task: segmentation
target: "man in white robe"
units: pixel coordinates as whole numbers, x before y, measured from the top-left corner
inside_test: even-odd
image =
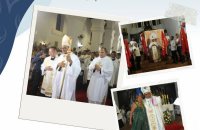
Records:
[[[136,65],[136,69],[139,70],[141,69],[141,59],[140,48],[139,48],[137,43],[134,43],[133,52],[134,57],[135,59]]]
[[[52,95],[52,88],[53,80],[55,72],[56,65],[58,57],[57,55],[57,51],[55,47],[50,47],[49,50],[49,56],[44,59],[44,61],[41,66],[42,75],[44,76],[43,79],[41,90],[41,93],[48,97],[51,97]]]
[[[145,98],[143,101],[144,105],[146,109],[147,116],[150,130],[165,130],[164,123],[163,113],[162,109],[161,98],[158,96],[152,96],[152,94],[150,88],[151,87],[145,87],[141,88],[142,93],[144,94]]]
[[[156,40],[157,39],[157,35],[154,33],[153,32],[150,36],[150,40],[151,40],[149,47],[150,51],[151,49],[152,57],[154,62],[158,62],[160,60],[160,56],[159,47],[160,47]]]
[[[116,57],[116,53],[114,50],[111,54],[111,56],[113,64],[114,70],[113,68],[113,73],[110,83],[109,81],[109,86],[114,87],[116,87],[117,83],[118,74],[119,70],[119,64],[120,64],[118,59]]]
[[[81,67],[79,59],[72,51],[71,53],[71,46],[72,40],[66,35],[65,35],[62,40],[62,50],[63,54],[60,55],[58,59],[58,63],[56,68],[55,77],[54,79],[52,97],[55,98],[63,99],[67,100],[71,100],[75,101],[75,94],[76,84],[77,78],[81,71]]]
[[[108,83],[109,83],[112,77],[113,71],[113,64],[111,58],[107,56],[107,52],[106,48],[100,48],[99,53],[99,57],[95,58],[91,63],[89,66],[89,75],[91,75],[90,82],[87,90],[87,94],[88,100],[90,103],[101,104],[105,104],[107,96],[108,87]]]

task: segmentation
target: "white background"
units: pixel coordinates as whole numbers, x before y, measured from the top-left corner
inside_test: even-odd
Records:
[[[120,82],[119,83],[124,85],[117,87],[124,87],[131,86],[135,87],[144,84],[155,84],[155,82],[162,83],[162,81],[177,80],[178,82],[179,94],[181,102],[181,107],[183,118],[183,122],[186,130],[200,130],[199,120],[200,114],[199,95],[200,89],[199,83],[200,61],[199,57],[200,49],[200,42],[199,38],[200,32],[200,24],[199,8],[200,2],[196,0],[191,1],[191,0],[186,1],[180,0],[167,1],[154,0],[156,1],[136,0],[118,0],[120,1],[112,0],[98,0],[95,2],[92,0],[44,0],[47,3],[40,3],[41,0],[36,0],[34,4],[46,5],[56,7],[68,9],[81,10],[91,11],[94,13],[101,13],[126,17],[134,21],[142,21],[148,19],[152,19],[161,17],[165,17],[166,11],[170,8],[170,4],[180,4],[184,6],[195,10],[198,14],[196,17],[196,24],[192,25],[187,23],[187,30],[189,45],[191,53],[192,63],[192,67],[188,67],[168,70],[153,72],[132,76],[125,76],[126,72],[125,68],[120,67]],[[73,129],[77,130],[88,129],[69,126],[48,123],[24,120],[18,119],[21,97],[24,75],[26,60],[28,46],[32,12],[31,6],[20,25],[16,39],[10,57],[4,70],[0,76],[0,82],[1,92],[0,96],[1,102],[0,116],[1,122],[0,129],[28,129],[33,130],[38,129],[61,129],[59,130]],[[120,66],[124,66],[123,62]],[[189,20],[195,20],[193,19],[189,18]]]

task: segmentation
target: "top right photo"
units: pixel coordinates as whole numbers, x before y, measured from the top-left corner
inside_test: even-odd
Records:
[[[180,67],[192,65],[189,48],[189,44],[187,38],[186,25],[184,17],[171,17],[173,18],[157,19],[135,23],[126,24],[121,26],[122,33],[124,42],[124,47],[125,51],[128,70],[128,74],[135,74],[154,71],[167,69]]]

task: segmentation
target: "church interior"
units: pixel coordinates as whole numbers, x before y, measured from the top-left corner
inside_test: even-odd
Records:
[[[62,47],[62,37],[66,34],[72,38],[72,51],[78,56],[81,63],[81,72],[77,79],[76,88],[76,101],[84,102],[88,102],[86,94],[88,83],[84,81],[84,67],[89,67],[84,64],[86,56],[91,58],[91,60],[98,56],[98,51],[100,47],[105,47],[107,50],[107,54],[109,57],[112,51],[116,52],[116,59],[120,60],[121,47],[119,29],[118,22],[106,20],[97,19],[93,18],[82,17],[69,15],[52,13],[39,11],[37,15],[37,19],[36,23],[32,53],[32,59],[41,49],[46,48],[53,46],[57,48],[58,55],[62,53],[61,49]],[[30,69],[27,93],[29,95],[41,96],[46,97],[39,92],[41,88],[42,80],[38,81],[32,81],[32,72],[35,66],[31,63]],[[38,88],[36,94],[31,94],[32,86],[33,82],[39,82]],[[110,90],[112,86],[109,86],[108,94],[106,102],[106,105],[112,105]],[[115,83],[114,87],[116,87]]]
[[[168,130],[184,130],[183,124],[182,123],[181,112],[180,108],[178,92],[177,83],[173,82],[175,83],[171,83],[156,85],[150,86],[151,92],[153,96],[160,96],[162,104],[162,110],[163,112],[165,129]],[[131,106],[136,100],[136,88],[133,88],[135,89],[131,89],[118,91],[113,92],[113,95],[114,101],[118,110],[117,112],[118,118],[118,120],[122,119],[123,124],[119,123],[120,130],[130,130],[132,126],[129,123],[130,112]],[[134,115],[133,113],[133,117],[134,119]]]
[[[172,18],[158,19],[140,22],[136,23],[121,25],[121,27],[123,38],[127,40],[127,44],[125,41],[125,46],[126,56],[128,68],[128,74],[134,74],[153,71],[166,69],[179,67],[191,65],[190,53],[189,50],[186,31],[186,26],[185,21],[183,17],[174,17]],[[158,43],[157,47],[158,53],[158,59],[159,60],[155,61],[152,53],[152,48],[150,48],[150,44],[152,41],[150,33],[155,33],[158,35],[154,38],[157,43]],[[173,36],[175,42],[177,33],[179,36],[179,41],[182,46],[179,49],[177,45],[176,44],[177,49],[176,50],[176,54],[172,54],[171,45],[170,47],[171,41],[171,37]],[[136,42],[138,47],[140,51],[137,55],[141,57],[137,59],[136,60],[136,56],[133,51],[134,46],[133,43],[134,43]],[[184,37],[182,33],[182,32],[182,28],[184,28]],[[164,39],[167,39],[168,43],[165,43]],[[160,35],[164,32],[164,36]]]
[[[119,36],[119,29],[118,22],[105,20],[75,16],[70,15],[58,14],[43,12],[39,11],[41,12],[38,12],[34,39],[34,46],[38,46],[42,43],[46,44],[48,46],[56,46],[57,48],[61,48],[61,43],[63,35],[67,34],[69,36],[73,39],[72,48],[76,48],[76,51],[81,51],[85,50],[98,51],[99,46],[107,47],[106,48],[107,50],[112,51],[120,52],[121,46]]]

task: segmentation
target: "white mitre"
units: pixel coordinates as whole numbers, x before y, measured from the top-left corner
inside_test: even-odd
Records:
[[[149,86],[145,86],[147,87],[142,87],[141,90],[143,94],[151,92],[151,90]]]
[[[130,41],[130,44],[133,45],[138,42],[134,41]]]
[[[62,39],[62,46],[67,46],[71,47],[72,41],[72,40],[69,36],[65,35],[64,35]]]
[[[150,35],[150,40],[157,39],[158,38],[156,33],[154,32],[153,31]]]

